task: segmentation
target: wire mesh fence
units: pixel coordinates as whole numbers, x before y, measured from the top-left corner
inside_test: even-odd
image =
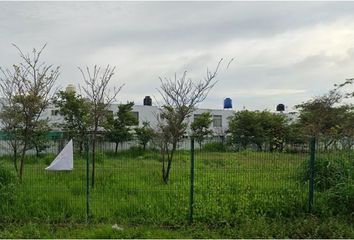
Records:
[[[92,142],[88,142],[89,150],[82,147],[80,143],[74,141],[74,167],[73,171],[51,172],[44,170],[67,143],[67,138],[48,139],[46,150],[37,155],[36,151],[28,151],[26,156],[22,182],[17,184],[3,184],[7,177],[0,170],[0,176],[3,183],[1,189],[0,218],[2,223],[18,221],[65,222],[114,222],[136,224],[140,223],[174,225],[184,224],[190,221],[212,224],[237,224],[240,219],[262,217],[291,217],[308,212],[311,195],[311,178],[313,179],[314,199],[313,205],[315,213],[329,211],[350,213],[353,202],[349,196],[334,194],[325,190],[345,191],[345,188],[353,186],[353,148],[323,148],[322,140],[317,140],[316,163],[311,176],[310,159],[310,142],[300,143],[284,143],[282,148],[274,149],[265,145],[261,148],[250,145],[244,149],[236,148],[219,138],[209,139],[200,144],[196,142],[194,148],[191,139],[187,138],[180,142],[173,158],[170,175],[166,184],[162,177],[163,162],[161,152],[156,144],[150,143],[144,151],[135,140],[119,144],[116,152],[116,145],[102,138],[98,141],[95,157],[95,181],[92,187]],[[13,178],[17,178],[14,165],[13,154],[8,142],[4,140],[0,142],[1,168],[9,170]],[[335,206],[335,201],[347,202],[340,209]]]

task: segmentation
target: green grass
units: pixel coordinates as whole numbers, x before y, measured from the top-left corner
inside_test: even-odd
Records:
[[[211,238],[286,237],[354,237],[353,228],[343,216],[334,217],[324,222],[307,213],[307,203],[308,185],[303,183],[299,175],[308,156],[297,154],[254,152],[196,152],[195,161],[195,193],[194,218],[195,226],[188,227],[189,195],[190,155],[189,151],[181,151],[176,154],[173,164],[169,184],[163,184],[161,174],[161,164],[158,154],[153,152],[133,152],[125,151],[116,156],[111,153],[100,153],[96,171],[96,183],[94,188],[90,190],[90,201],[91,213],[89,226],[85,226],[86,218],[86,164],[83,158],[75,157],[73,172],[47,172],[43,170],[54,156],[44,156],[39,159],[29,159],[26,165],[22,184],[17,184],[12,199],[3,203],[0,219],[0,237],[11,238],[23,237],[66,238],[70,237],[79,238],[185,238],[206,237]],[[115,222],[125,227],[123,232],[110,229]],[[9,159],[3,157],[0,161],[9,169],[13,168]],[[327,225],[333,225],[334,230],[324,231]],[[77,227],[67,227],[72,224]]]
[[[307,216],[307,217],[297,218],[289,220],[259,218],[250,220],[246,219],[236,226],[226,226],[218,227],[201,224],[176,226],[152,225],[141,224],[139,225],[125,225],[119,224],[119,229],[112,228],[113,224],[42,224],[30,222],[25,224],[14,224],[0,225],[0,238],[65,238],[71,238],[108,239],[113,238],[117,239],[122,238],[161,238],[165,239],[174,238],[184,239],[207,238],[285,238],[293,238],[297,239],[308,238],[318,238],[322,239],[335,238],[353,238],[354,234],[354,229],[350,223],[336,218],[330,218],[321,220],[313,216]]]

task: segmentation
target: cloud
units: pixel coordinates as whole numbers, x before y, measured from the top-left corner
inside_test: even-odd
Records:
[[[0,49],[1,55],[0,66],[10,66],[20,60],[11,43],[17,43],[23,50],[28,51],[49,42],[42,59],[52,64],[61,66],[62,71],[59,84],[64,87],[70,83],[83,83],[77,67],[81,66],[99,64],[104,66],[108,64],[117,66],[117,71],[113,79],[112,85],[126,84],[119,96],[119,101],[124,102],[132,100],[139,104],[145,95],[158,95],[159,77],[173,77],[175,73],[179,76],[186,70],[192,80],[201,80],[205,76],[207,68],[214,69],[220,58],[226,58],[217,77],[218,82],[202,106],[210,108],[220,108],[224,97],[229,96],[233,98],[237,107],[247,106],[254,109],[273,108],[276,103],[283,102],[290,107],[302,101],[325,92],[335,84],[353,76],[354,53],[353,49],[354,29],[354,2],[0,2],[0,6],[3,10],[0,16]],[[225,68],[230,58],[235,58],[230,67]]]

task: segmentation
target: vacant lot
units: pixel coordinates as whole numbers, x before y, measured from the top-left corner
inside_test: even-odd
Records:
[[[232,153],[203,152],[197,151],[195,157],[194,227],[187,227],[188,223],[190,189],[190,151],[179,151],[174,159],[169,184],[163,184],[161,174],[161,163],[157,152],[135,150],[125,151],[117,154],[100,152],[98,158],[96,181],[95,187],[90,189],[90,214],[89,223],[101,229],[110,229],[111,225],[117,223],[130,231],[131,235],[125,233],[108,231],[106,237],[134,237],[134,228],[142,230],[140,237],[158,237],[159,232],[168,231],[171,235],[162,234],[163,238],[177,236],[184,237],[197,237],[200,232],[199,237],[321,237],[353,237],[353,228],[350,224],[350,218],[335,216],[325,223],[318,220],[325,216],[308,214],[308,184],[303,181],[303,169],[308,159],[308,154],[269,153],[248,151]],[[46,155],[39,158],[29,158],[25,167],[23,183],[14,185],[11,195],[2,203],[1,210],[2,233],[4,237],[27,237],[20,232],[16,235],[9,235],[9,228],[27,229],[29,221],[39,231],[45,231],[41,236],[48,237],[48,231],[58,237],[62,236],[69,237],[70,231],[75,232],[72,237],[95,237],[94,228],[81,227],[86,221],[86,163],[84,158],[75,156],[74,172],[47,172],[43,169],[51,162],[54,156]],[[45,227],[49,226],[65,226],[75,224],[88,235],[73,230],[64,231],[59,235],[55,235],[61,228]],[[338,230],[321,233],[321,228],[312,229],[323,224],[333,225]],[[10,158],[3,157],[1,166],[12,170]],[[322,211],[316,209],[316,203],[321,201],[315,200],[315,214]],[[299,233],[295,230],[304,228]]]

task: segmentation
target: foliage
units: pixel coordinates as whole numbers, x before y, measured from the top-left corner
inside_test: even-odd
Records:
[[[285,140],[287,143],[296,144],[307,144],[309,138],[305,136],[305,135],[302,131],[302,126],[297,122],[292,122],[294,123],[289,123],[286,127],[286,133]]]
[[[40,60],[41,55],[46,45],[39,50],[33,49],[33,55],[25,54],[15,45],[23,62],[13,66],[13,70],[0,68],[3,76],[0,80],[0,91],[2,99],[2,113],[0,117],[6,130],[21,140],[15,144],[11,143],[15,154],[14,161],[17,161],[16,153],[19,144],[21,145],[20,162],[20,166],[18,170],[17,163],[14,165],[20,179],[22,179],[24,168],[24,160],[26,151],[31,148],[33,144],[38,145],[38,141],[33,141],[38,133],[36,130],[40,130],[46,120],[38,120],[43,111],[50,103],[53,93],[52,89],[59,74],[59,67],[55,68],[51,65],[48,65]]]
[[[295,154],[244,151],[238,152],[206,152],[196,150],[195,173],[195,202],[194,215],[195,223],[186,236],[200,237],[205,236],[236,237],[278,237],[282,238],[293,237],[353,237],[353,226],[345,220],[350,214],[351,199],[349,194],[352,188],[337,186],[336,194],[328,195],[315,194],[315,206],[328,209],[316,203],[323,198],[333,211],[325,216],[306,213],[308,185],[300,186],[295,176],[296,170],[302,162],[307,161],[307,156]],[[156,169],[160,169],[159,154],[136,148],[132,148],[117,155],[104,153],[104,164],[98,164],[95,189],[90,194],[92,216],[90,220],[90,229],[97,224],[107,224],[106,228],[97,232],[86,229],[79,233],[88,236],[115,237],[126,236],[154,236],[150,228],[150,233],[127,229],[133,226],[138,228],[146,226],[169,226],[168,231],[187,228],[189,185],[189,152],[176,150],[174,162],[174,171],[168,185],[162,183]],[[49,233],[40,230],[40,226],[49,226],[54,223],[56,227],[70,225],[70,232],[85,225],[85,205],[83,201],[85,194],[85,167],[82,159],[75,159],[75,167],[72,173],[50,173],[37,170],[44,168],[43,158],[29,166],[24,183],[16,192],[15,198],[10,207],[12,211],[3,212],[2,218],[5,222],[5,227],[0,229],[1,236],[24,236],[28,234],[41,237],[66,234],[71,235],[62,230]],[[111,229],[115,223],[125,229],[119,234]],[[5,229],[15,222],[19,224],[6,231]],[[6,164],[10,164],[7,158],[1,158]],[[336,208],[336,200],[342,204]],[[343,206],[349,206],[347,212]],[[29,223],[34,225],[25,227]]]
[[[334,214],[343,214],[349,216],[354,220],[354,179],[351,179],[347,181],[340,182],[330,189],[330,191],[326,192],[326,195],[328,207],[333,213]]]
[[[115,149],[115,154],[117,154],[118,146],[119,143],[122,143],[128,141],[132,139],[133,135],[131,127],[135,125],[138,125],[138,119],[132,114],[132,110],[134,105],[134,102],[130,102],[126,104],[120,104],[118,105],[118,109],[115,119],[114,116],[109,116],[108,119],[106,129],[107,127],[108,132],[107,134],[109,139],[116,144]]]
[[[314,187],[320,201],[316,202],[317,207],[316,211],[323,215],[343,214],[349,217],[353,217],[354,209],[354,163],[352,160],[352,152],[334,152],[332,153],[322,153],[316,158],[315,163]],[[303,166],[302,174],[304,183],[309,182],[309,170],[308,161]]]
[[[8,169],[2,164],[0,164],[0,215],[9,213],[5,211],[11,211],[8,207],[12,205],[16,198],[16,185],[17,181],[16,180],[16,176]]]
[[[90,107],[89,102],[80,95],[73,92],[59,91],[54,101],[55,105],[59,108],[59,113],[64,117],[65,123],[58,126],[64,131],[65,135],[68,139],[73,139],[78,142],[79,150],[80,155],[83,149],[83,145],[84,139],[88,129],[90,123],[89,112]]]
[[[351,158],[350,154],[338,154],[335,153],[331,154],[324,154],[317,157],[315,161],[315,170],[314,183],[316,191],[324,191],[330,189],[334,187],[338,184],[345,183],[350,179],[354,179],[354,163]],[[310,176],[309,169],[309,162],[304,162],[304,165],[302,166],[303,172],[303,181],[306,182],[308,181]]]
[[[199,115],[195,116],[194,120],[191,124],[192,136],[199,144],[201,149],[202,145],[202,143],[209,134],[210,136],[213,132],[210,128],[210,126],[212,122],[212,117],[210,113],[211,112],[206,112]]]
[[[326,150],[331,145],[335,144],[337,141],[346,137],[354,137],[354,127],[353,122],[354,116],[353,107],[350,105],[337,105],[342,101],[343,95],[336,89],[335,89],[322,96],[310,100],[296,106],[300,111],[299,122],[302,132],[315,137],[326,137],[329,141],[325,145]]]
[[[231,118],[229,122],[229,128],[228,132],[230,135],[230,140],[232,144],[238,148],[246,149],[250,144],[255,144],[259,150],[263,150],[267,142],[270,150],[282,150],[284,145],[285,140],[287,131],[287,123],[285,118],[283,115],[275,114],[265,111],[260,112],[258,111],[252,111],[244,110],[235,113]]]
[[[36,156],[38,157],[40,153],[49,147],[48,142],[48,134],[50,130],[50,128],[47,121],[43,120],[38,120],[36,129],[34,130],[30,145],[31,144],[35,149],[36,151]]]
[[[96,224],[45,224],[30,222],[23,224],[8,224],[0,228],[0,236],[10,239],[27,238],[41,238],[52,239],[50,238],[65,239],[77,238],[84,239],[133,239],[137,238],[144,239],[213,239],[260,238],[264,239],[268,238],[283,239],[293,238],[294,239],[352,239],[354,235],[354,230],[352,225],[342,219],[334,217],[325,219],[320,219],[313,216],[303,216],[289,220],[285,220],[277,218],[269,219],[262,217],[255,219],[244,218],[237,226],[230,225],[224,226],[216,226],[201,224],[195,224],[188,226],[183,225],[173,226],[166,226],[154,224],[141,224],[137,225],[123,224],[117,224],[117,228],[113,228],[114,224],[104,224],[100,223]]]
[[[144,151],[146,149],[146,145],[154,138],[155,134],[155,132],[151,127],[149,123],[149,122],[144,121],[142,127],[135,128],[135,133],[138,140],[140,144],[143,148]]]
[[[204,101],[210,90],[214,87],[216,83],[215,79],[222,59],[221,58],[214,72],[207,71],[207,75],[203,80],[196,83],[187,78],[187,72],[185,71],[181,78],[177,78],[176,74],[173,80],[166,78],[160,78],[161,83],[159,92],[163,100],[163,105],[161,109],[161,114],[157,117],[158,123],[157,137],[160,139],[160,147],[162,158],[162,178],[165,184],[168,182],[174,154],[177,148],[177,144],[181,140],[185,133],[188,125],[185,121],[195,109],[196,105]]]
[[[203,150],[209,152],[225,152],[227,150],[226,145],[222,142],[208,142],[210,143],[206,143],[203,147]]]
[[[90,129],[92,133],[92,161],[91,184],[94,188],[95,175],[96,153],[96,147],[97,141],[99,137],[99,128],[104,128],[106,124],[107,118],[107,114],[109,105],[115,100],[123,85],[113,89],[109,88],[109,84],[113,76],[115,71],[115,67],[111,67],[108,65],[102,72],[100,66],[95,65],[91,71],[89,67],[86,67],[86,71],[80,68],[79,69],[82,75],[85,84],[82,88],[90,105],[89,111],[90,123]]]

